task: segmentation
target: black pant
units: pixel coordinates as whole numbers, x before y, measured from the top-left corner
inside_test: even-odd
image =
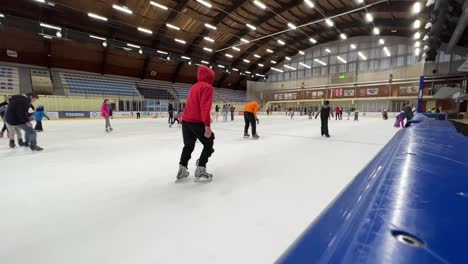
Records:
[[[177,121],[178,124],[180,124],[180,122],[178,118],[174,118],[174,119],[171,124],[172,125]]]
[[[169,116],[168,123],[172,123],[173,121],[173,111],[169,111],[168,114],[169,112]]]
[[[358,121],[359,117],[358,119],[358,115],[355,115],[354,120],[354,121]]]
[[[180,161],[180,165],[187,167],[188,166],[188,162],[191,158],[191,155],[195,147],[195,144],[197,139],[202,143],[204,147],[202,151],[201,155],[198,161],[198,166],[205,167],[207,163],[209,158],[215,150],[213,148],[215,136],[213,132],[211,137],[207,139],[204,135],[205,131],[205,125],[202,123],[194,123],[183,121],[182,124],[182,130],[184,143],[184,147],[181,156]]]
[[[249,125],[253,126],[252,127],[252,135],[256,135],[256,120],[255,115],[251,112],[244,112],[244,117],[245,123],[244,134],[247,134],[249,129]]]
[[[231,111],[231,121],[234,121],[234,111]]]
[[[38,131],[43,131],[42,122],[43,121],[36,121],[36,123],[35,130]]]
[[[135,114],[137,115],[137,119],[140,119],[141,117],[140,113]]]
[[[328,136],[329,135],[328,124],[328,119],[330,118],[322,116],[321,117],[321,133],[322,137],[324,135]]]
[[[7,129],[6,125],[4,123],[3,126],[1,130],[1,133],[4,133]]]

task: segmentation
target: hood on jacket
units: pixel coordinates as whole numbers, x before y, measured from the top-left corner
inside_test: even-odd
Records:
[[[215,72],[209,68],[205,66],[200,66],[198,69],[197,78],[199,82],[206,82],[210,84],[211,85],[213,84],[215,77]]]

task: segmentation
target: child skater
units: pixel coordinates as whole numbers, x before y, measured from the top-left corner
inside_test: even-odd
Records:
[[[329,101],[327,100],[325,100],[324,105],[322,105],[321,109],[316,113],[315,118],[316,120],[318,116],[320,113],[321,123],[321,136],[325,136],[324,135],[328,138],[330,137],[328,127],[328,122],[330,115],[333,117],[333,113],[330,106],[329,105]]]
[[[39,132],[42,132],[43,130],[42,121],[43,117],[46,117],[49,121],[50,119],[46,114],[44,108],[44,106],[40,105],[39,105],[34,113],[34,115],[36,122],[35,130]]]
[[[111,127],[110,120],[112,108],[108,99],[105,99],[101,107],[101,115],[105,120],[105,126],[106,130],[104,131],[108,132],[113,131],[113,128]]]
[[[359,111],[357,108],[354,112],[354,121],[359,121]]]
[[[403,111],[401,111],[398,116],[397,115],[396,121],[394,125],[394,127],[401,128],[399,127],[403,128],[405,126],[404,121],[406,117],[405,112]]]

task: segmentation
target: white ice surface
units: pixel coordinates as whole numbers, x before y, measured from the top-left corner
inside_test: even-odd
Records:
[[[58,121],[44,121],[45,132],[39,134],[39,145],[46,149],[40,153],[33,153],[28,149],[8,149],[6,139],[0,139],[0,264],[80,264],[235,263],[251,263],[258,264],[274,262],[283,252],[390,139],[396,131],[390,122],[375,118],[362,118],[361,122],[330,120],[331,139],[320,138],[320,121],[297,116],[292,120],[284,116],[274,117],[262,117],[258,129],[261,140],[242,139],[243,122],[239,116],[235,122],[213,123],[213,129],[216,134],[215,152],[208,165],[208,170],[214,174],[214,182],[207,184],[193,184],[193,178],[182,183],[174,183],[182,144],[181,129],[175,127],[169,129],[164,119],[111,120],[116,131],[109,134],[104,133],[104,120]],[[201,144],[197,144],[189,169],[193,173],[196,160],[201,150]]]

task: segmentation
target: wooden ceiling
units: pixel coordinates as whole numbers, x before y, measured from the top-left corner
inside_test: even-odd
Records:
[[[93,71],[105,74],[121,74],[142,78],[153,78],[175,82],[194,82],[196,73],[196,64],[202,60],[210,62],[217,73],[215,86],[237,89],[245,89],[245,80],[257,79],[247,75],[240,75],[231,68],[262,74],[269,71],[269,60],[281,61],[287,56],[295,55],[299,51],[321,43],[325,43],[339,39],[340,33],[344,33],[349,37],[371,35],[374,25],[380,28],[382,35],[410,36],[415,32],[410,27],[415,18],[410,12],[415,0],[365,0],[363,4],[353,0],[314,0],[315,8],[311,8],[302,0],[261,0],[268,8],[262,9],[255,5],[252,0],[204,0],[212,4],[212,8],[208,8],[195,0],[153,0],[158,3],[168,7],[168,11],[151,5],[149,0],[56,0],[45,3],[39,3],[34,0],[2,0],[0,11],[6,15],[0,28],[5,34],[17,37],[1,42],[0,48],[13,49],[21,42],[29,41],[42,48],[32,49],[25,48],[25,53],[35,57],[34,63],[51,67],[59,67]],[[138,54],[137,50],[127,52],[113,45],[103,48],[101,43],[89,38],[74,38],[73,32],[78,32],[96,35],[118,42],[135,44],[147,48],[143,54]],[[60,39],[47,40],[37,34],[45,30],[39,26],[29,27],[18,25],[21,20],[37,23],[42,22],[61,27],[65,35]],[[112,8],[113,4],[126,6],[134,12],[130,15],[120,12]],[[109,18],[106,22],[88,17],[88,11]],[[334,16],[335,27],[329,28],[321,19]],[[364,15],[368,12],[374,15],[374,23],[366,23]],[[139,32],[137,26],[152,30],[152,35]],[[289,22],[297,26],[311,24],[292,31],[288,26]],[[168,61],[165,55],[157,54],[156,50],[168,52],[172,57]],[[186,56],[194,59],[191,66],[179,56]],[[182,29],[177,31],[166,26],[167,22]],[[205,23],[217,26],[216,30],[205,28]],[[175,42],[176,38],[186,41],[185,45]],[[214,43],[206,41],[204,37],[214,38]],[[239,45],[240,51],[232,50],[233,45]],[[256,30],[248,29],[247,23],[255,26]],[[311,37],[317,40],[317,44],[308,41]],[[213,52],[205,52],[204,47],[211,48]],[[240,42],[241,38],[251,41],[247,43]],[[258,63],[266,64],[264,68],[259,68]],[[285,41],[285,45],[278,44],[278,40]],[[226,52],[234,56],[231,58],[225,56]],[[224,70],[216,65],[225,65]],[[274,51],[268,54],[267,49]],[[156,77],[150,74],[156,72]],[[261,57],[254,57],[254,53]],[[251,62],[246,64],[245,59]]]

